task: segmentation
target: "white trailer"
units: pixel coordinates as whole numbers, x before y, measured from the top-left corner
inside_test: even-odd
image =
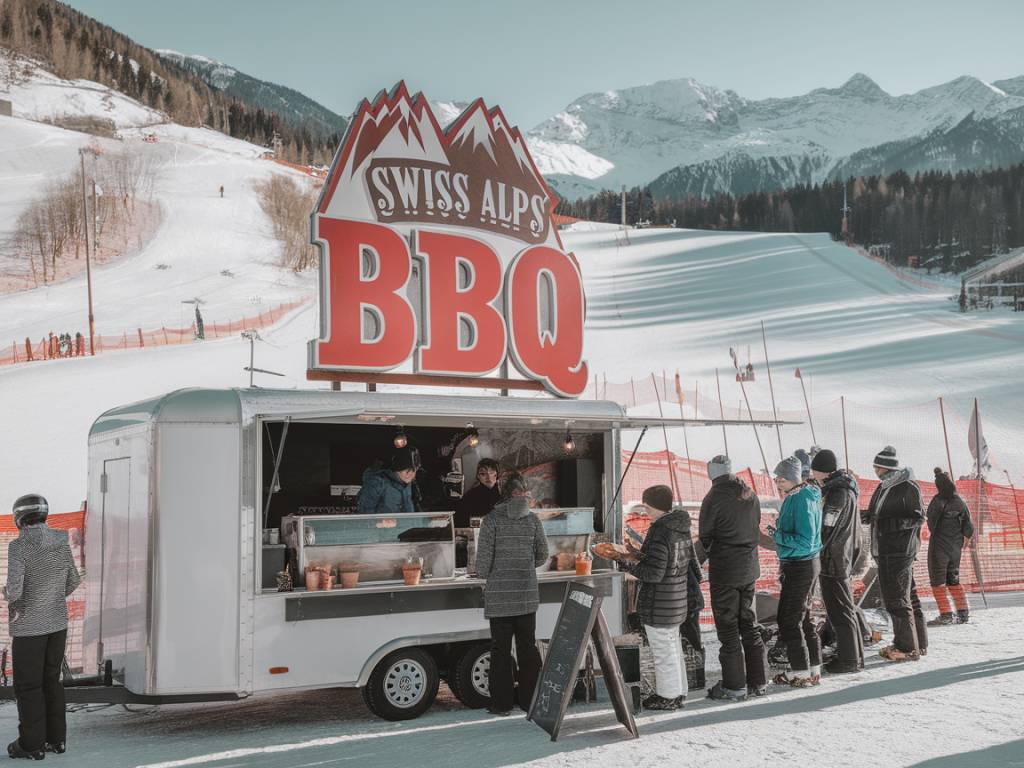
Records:
[[[364,440],[373,431],[448,429],[503,430],[507,432],[585,436],[600,464],[597,524],[614,541],[621,541],[621,514],[613,499],[620,476],[620,429],[629,422],[620,406],[606,402],[525,398],[436,396],[362,392],[187,389],[106,412],[95,421],[89,436],[89,479],[85,542],[87,603],[84,659],[112,677],[130,700],[157,702],[244,698],[267,690],[360,687],[372,711],[391,720],[416,717],[431,705],[441,678],[471,707],[487,704],[488,626],[482,615],[482,581],[464,574],[428,579],[417,586],[373,581],[354,588],[306,593],[299,577],[292,592],[278,592],[264,566],[263,532],[282,457],[294,453],[303,461],[302,434],[324,433],[329,439]],[[613,635],[622,631],[624,610],[623,576],[608,563],[588,578],[605,593],[604,611]],[[575,573],[541,573],[538,638],[550,637],[567,580]]]

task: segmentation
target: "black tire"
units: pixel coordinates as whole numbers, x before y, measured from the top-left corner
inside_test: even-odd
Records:
[[[430,654],[420,648],[409,648],[396,651],[388,655],[377,664],[362,692],[364,701],[370,711],[381,718],[392,721],[408,720],[417,718],[430,708],[437,695],[440,679],[436,662]]]
[[[473,709],[481,709],[490,705],[489,686],[490,652],[490,641],[485,641],[468,645],[453,661],[448,682],[453,693],[466,707]]]

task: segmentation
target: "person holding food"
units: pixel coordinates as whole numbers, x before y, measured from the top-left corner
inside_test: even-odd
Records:
[[[640,550],[630,545],[627,553],[609,549],[610,558],[619,562],[622,569],[640,580],[638,611],[654,658],[656,691],[643,700],[643,707],[653,710],[675,710],[682,707],[688,689],[681,645],[680,627],[687,618],[687,581],[692,548],[689,513],[679,509],[672,509],[674,495],[668,486],[660,485],[647,488],[641,497],[652,522]]]

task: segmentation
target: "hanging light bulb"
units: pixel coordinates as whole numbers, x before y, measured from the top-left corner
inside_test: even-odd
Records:
[[[403,427],[399,427],[393,441],[395,448],[400,449],[406,447],[408,443],[408,439]]]
[[[479,445],[480,440],[479,433],[472,423],[467,423],[468,437],[468,442],[471,448]]]
[[[575,451],[576,446],[573,438],[569,429],[567,428],[563,446],[566,453],[571,453]]]

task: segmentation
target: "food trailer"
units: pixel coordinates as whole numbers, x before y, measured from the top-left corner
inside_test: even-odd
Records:
[[[415,718],[429,707],[443,678],[467,706],[486,706],[489,626],[483,617],[483,583],[469,567],[455,568],[457,537],[450,521],[461,479],[475,475],[475,462],[487,455],[526,475],[549,539],[552,561],[539,569],[538,638],[550,637],[567,580],[577,578],[574,570],[560,569],[559,553],[585,551],[594,533],[621,541],[620,506],[610,504],[620,472],[619,430],[628,420],[619,405],[595,401],[323,391],[185,389],[107,412],[94,422],[89,439],[85,662],[109,667],[113,677],[135,700],[156,702],[241,698],[267,690],[359,686],[369,707],[382,718]],[[350,514],[349,492],[375,457],[388,454],[399,431],[422,455],[423,512],[383,516]],[[622,631],[623,575],[599,560],[586,578],[606,594],[605,615],[613,634]],[[308,591],[302,578],[307,566],[353,569],[361,575],[356,585]],[[419,584],[404,584],[400,567],[410,556],[424,558]],[[302,532],[292,553],[277,532],[290,521]],[[292,591],[279,591],[278,575],[297,562]],[[572,432],[572,451],[566,452],[566,432]]]

